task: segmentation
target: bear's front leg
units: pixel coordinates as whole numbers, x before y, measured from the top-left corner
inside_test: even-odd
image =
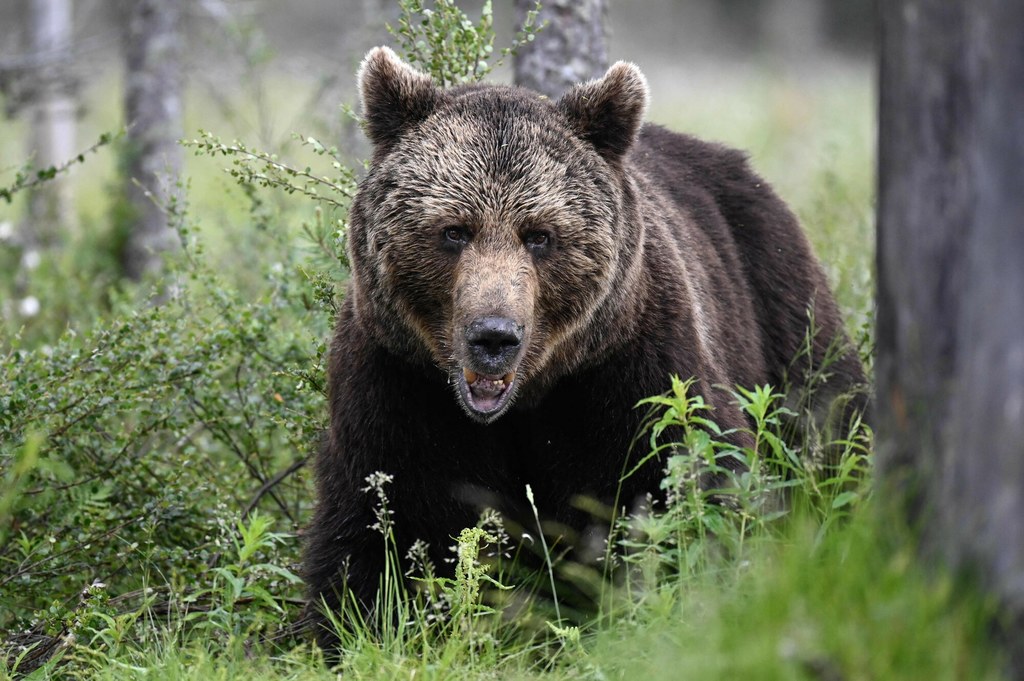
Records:
[[[337,626],[348,627],[361,623],[372,624],[377,593],[385,565],[386,548],[384,535],[374,529],[376,521],[367,493],[344,484],[321,496],[317,511],[306,535],[304,574],[308,587],[307,619],[314,627],[317,644],[326,651],[334,653],[339,645]]]

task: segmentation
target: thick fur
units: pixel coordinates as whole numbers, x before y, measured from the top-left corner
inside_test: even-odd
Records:
[[[646,82],[636,66],[619,62],[604,78],[578,86],[556,102],[519,88],[471,85],[443,91],[382,47],[365,59],[359,75],[367,131],[375,146],[374,160],[351,208],[351,279],[337,326],[329,366],[330,430],[316,469],[319,503],[307,536],[305,568],[312,604],[336,608],[349,589],[365,609],[372,605],[383,564],[383,537],[373,529],[376,496],[363,491],[366,477],[379,470],[394,476],[387,490],[400,550],[417,538],[429,542],[436,566],[444,566],[452,538],[488,505],[513,514],[525,503],[524,486],[531,484],[542,516],[577,530],[584,521],[572,500],[582,494],[608,503],[657,493],[662,463],[654,460],[619,485],[626,458],[644,415],[635,403],[667,388],[670,374],[694,378],[723,429],[749,426],[721,386],[782,385],[806,338],[809,308],[817,325],[812,363],[819,366],[831,341],[844,338],[838,311],[820,267],[791,212],[737,151],[641,123],[648,97]],[[508,404],[493,413],[479,414],[467,400],[463,369],[473,369],[466,329],[475,321],[496,314],[523,330],[519,355],[501,365],[515,375]],[[865,382],[856,352],[847,350],[831,368],[830,390],[837,394]],[[334,638],[322,627],[320,642],[330,646]],[[789,379],[799,385],[806,362]]]

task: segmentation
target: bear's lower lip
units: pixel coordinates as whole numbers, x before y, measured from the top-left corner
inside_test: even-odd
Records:
[[[515,372],[509,372],[504,375],[490,375],[478,373],[469,369],[463,368],[458,379],[460,396],[471,415],[490,421],[497,417],[509,401],[513,392],[516,376]]]

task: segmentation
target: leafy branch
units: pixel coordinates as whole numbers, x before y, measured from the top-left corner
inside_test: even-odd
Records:
[[[278,155],[250,147],[239,141],[225,143],[209,132],[201,130],[199,139],[181,140],[181,145],[195,150],[196,155],[224,156],[231,157],[232,167],[225,169],[240,185],[279,189],[288,194],[297,194],[334,207],[345,209],[355,192],[357,179],[355,173],[343,163],[336,147],[327,147],[313,137],[293,136],[305,147],[310,148],[315,155],[330,159],[335,176],[318,175],[308,166],[300,168],[279,159]]]
[[[434,0],[431,8],[425,7],[423,0],[398,0],[401,12],[397,28],[387,25],[388,31],[399,40],[405,58],[423,69],[442,87],[479,81],[522,45],[533,40],[538,29],[536,20],[540,7],[540,2],[527,15],[510,46],[501,50],[499,58],[492,64],[489,60],[494,56],[494,36],[492,0],[486,0],[481,10],[480,19],[475,25],[453,0]]]
[[[8,186],[0,187],[0,198],[10,204],[13,200],[14,195],[21,191],[32,188],[49,181],[67,172],[76,165],[84,163],[87,156],[96,152],[101,148],[110,144],[125,134],[125,129],[123,128],[116,133],[106,132],[101,134],[97,141],[74,157],[59,165],[36,169],[29,163],[21,167],[16,173],[14,182]]]

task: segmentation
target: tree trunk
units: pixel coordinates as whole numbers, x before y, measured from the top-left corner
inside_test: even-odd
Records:
[[[125,41],[125,116],[127,125],[125,194],[128,210],[122,265],[126,275],[134,280],[159,270],[162,264],[161,254],[177,245],[177,236],[170,226],[166,208],[176,193],[176,185],[182,168],[182,151],[176,141],[182,136],[182,39],[181,25],[183,0],[133,0],[125,6],[127,21]]]
[[[28,17],[32,74],[30,153],[35,168],[41,170],[61,165],[72,159],[77,152],[75,147],[76,105],[74,94],[76,83],[70,74],[72,35],[72,0],[31,0],[28,6]],[[36,251],[57,246],[65,233],[73,228],[74,216],[69,178],[65,175],[43,183],[33,189],[29,197],[28,220],[23,226],[21,238],[26,263],[34,262]]]
[[[883,481],[906,496],[908,514],[922,533],[925,552],[980,576],[1005,607],[1003,632],[1015,664],[1014,678],[1024,678],[1024,192],[1020,172],[1024,162],[1024,6],[1020,2],[927,0],[890,0],[882,3],[878,237],[878,459]]]
[[[535,35],[535,39],[519,48],[514,60],[514,78],[516,84],[525,86],[553,98],[560,95],[573,84],[599,77],[604,74],[608,66],[607,0],[546,0],[537,18],[538,26],[546,21],[547,25]],[[527,12],[535,8],[534,0],[516,0],[517,25],[523,25]]]

